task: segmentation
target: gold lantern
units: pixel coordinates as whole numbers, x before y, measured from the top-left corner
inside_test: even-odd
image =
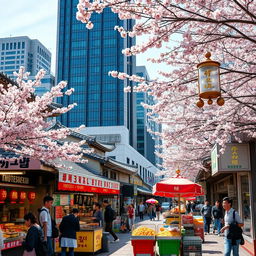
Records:
[[[198,80],[199,96],[199,100],[196,105],[200,108],[204,106],[204,101],[201,99],[208,99],[208,103],[210,106],[213,102],[212,98],[213,99],[217,99],[217,104],[220,106],[224,105],[224,100],[221,96],[220,85],[220,73],[219,66],[220,68],[220,63],[216,61],[212,61],[210,58],[212,53],[208,52],[207,52],[205,56],[207,60],[197,65],[198,71]]]

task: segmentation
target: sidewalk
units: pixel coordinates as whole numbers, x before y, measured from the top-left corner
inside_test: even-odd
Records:
[[[110,251],[106,253],[101,253],[97,255],[102,256],[132,256],[133,254],[133,249],[130,241],[131,233],[118,233],[118,238],[119,236],[120,241],[116,243],[109,243],[109,249]],[[202,245],[202,255],[205,256],[220,255],[224,255],[224,238],[216,235],[211,234],[205,236],[205,241]],[[147,219],[139,223],[150,224],[155,224],[157,225],[162,223],[162,221],[151,221]],[[250,256],[247,252],[240,248],[240,256]],[[114,240],[113,239],[111,235],[110,237],[110,241]]]

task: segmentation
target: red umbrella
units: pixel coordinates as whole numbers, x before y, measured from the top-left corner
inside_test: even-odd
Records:
[[[159,202],[155,199],[153,198],[152,198],[147,200],[146,199],[146,203],[155,204]]]
[[[187,179],[181,176],[179,170],[177,170],[177,174],[176,177],[173,177],[166,180],[164,180],[155,184],[153,188],[153,194],[157,196],[166,197],[177,197],[179,196],[184,198],[191,197],[199,196],[204,194],[203,191],[202,186]]]

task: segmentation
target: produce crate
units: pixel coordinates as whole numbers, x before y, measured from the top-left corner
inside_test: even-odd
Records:
[[[153,240],[148,237],[141,237],[142,239],[137,238],[139,237],[132,237],[131,239],[131,243],[133,247],[133,255],[136,256],[155,256],[155,246],[156,242],[155,239]]]
[[[185,228],[185,225],[189,224],[193,225],[193,216],[189,215],[182,215],[182,224]]]
[[[195,235],[194,228],[185,228],[185,236],[194,236]]]
[[[196,227],[195,226],[194,231],[195,236],[199,236],[202,240],[204,243],[204,228],[202,227]]]
[[[135,224],[132,229],[131,243],[133,247],[133,250],[134,256],[155,256],[155,246],[156,244],[155,235],[133,235],[135,230],[138,228],[148,228],[153,229],[156,233],[156,227],[155,225]]]
[[[200,237],[194,236],[186,236],[184,237],[183,238],[183,253],[202,253],[202,241]]]
[[[159,255],[162,256],[167,256],[180,255],[180,251],[181,237],[157,237],[157,242],[159,250]]]
[[[165,222],[167,225],[174,224],[179,224],[179,215],[171,215],[173,216],[168,216],[166,217]]]

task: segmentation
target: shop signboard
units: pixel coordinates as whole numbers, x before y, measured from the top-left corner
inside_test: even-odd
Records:
[[[113,194],[119,194],[120,192],[120,183],[95,176],[91,176],[82,174],[77,174],[60,171],[59,174],[58,190],[63,191],[68,191],[89,192],[96,193]]]
[[[250,155],[249,144],[243,143],[244,144],[235,143],[231,143],[226,145],[225,153],[221,154],[219,145],[216,144],[213,148],[211,152],[212,174],[213,175],[215,175],[219,173],[234,172],[241,171],[249,171],[251,170],[250,161]]]
[[[41,164],[39,160],[31,159],[28,157],[24,157],[20,159],[1,159],[0,162],[0,170],[36,170],[40,169]]]

